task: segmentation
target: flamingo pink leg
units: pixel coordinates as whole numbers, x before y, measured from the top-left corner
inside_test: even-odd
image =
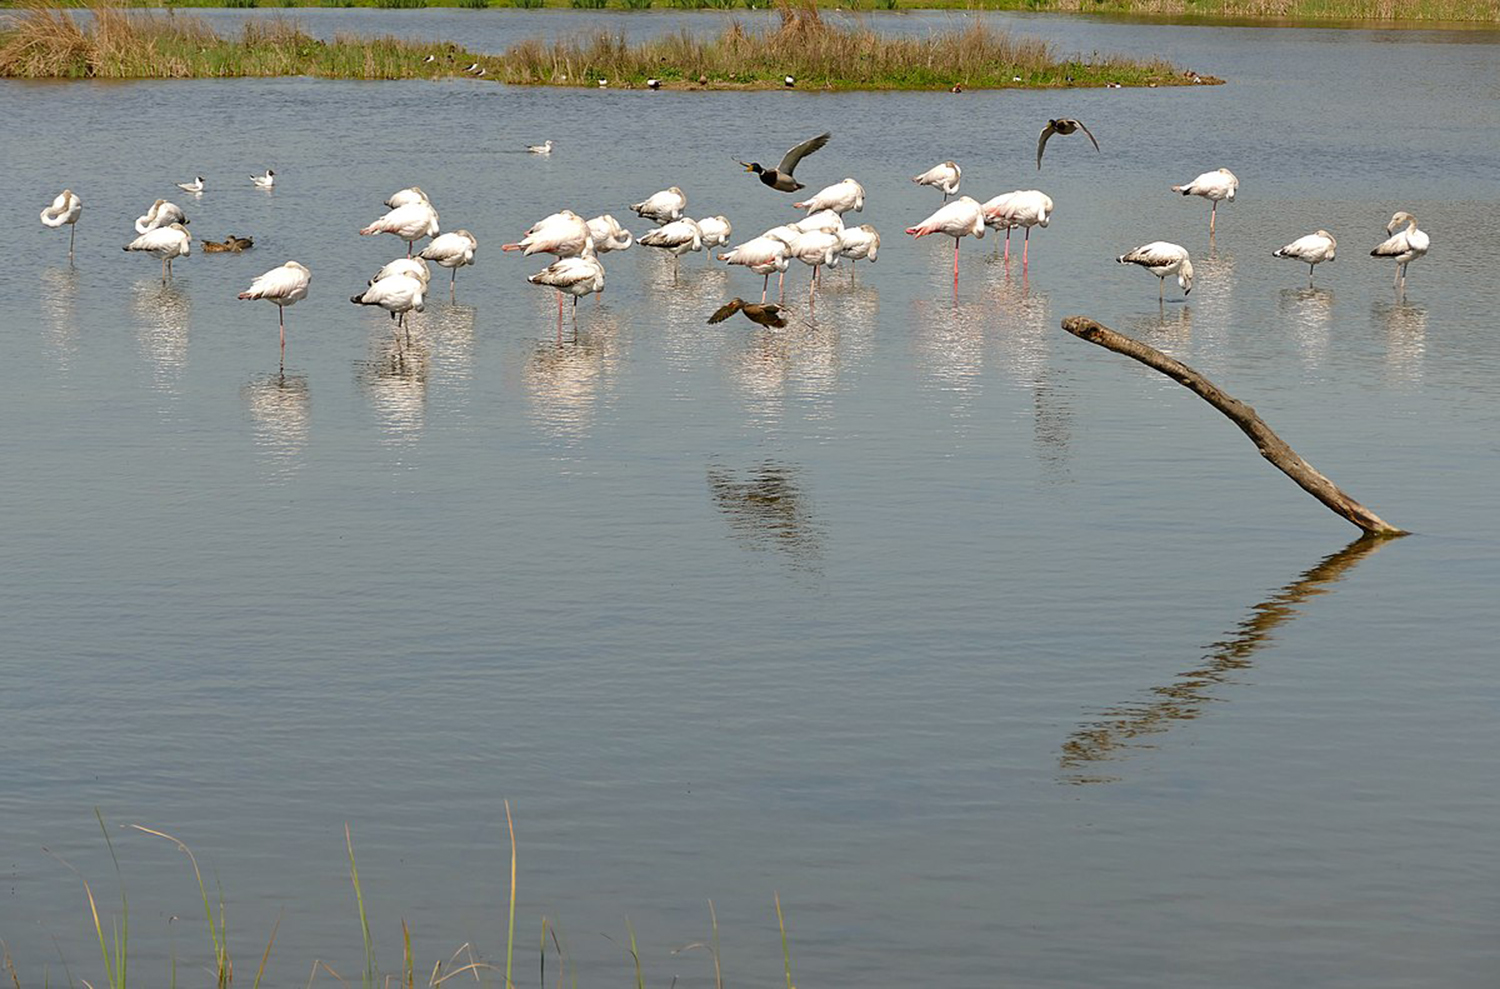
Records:
[[[766,272],[764,276],[763,283],[762,304],[765,305],[768,290],[769,272]]]
[[[1029,243],[1029,235],[1030,227],[1027,226],[1023,244],[1023,268],[1027,265],[1028,261]]]
[[[953,238],[955,242],[953,260],[953,265],[954,287],[956,292],[958,284],[958,276],[959,270],[958,266],[959,248],[960,241],[958,237]]]
[[[1008,264],[1010,245],[1010,240],[1011,228],[1007,226],[1006,231],[1005,247],[1004,258],[1004,262],[1007,266]]]

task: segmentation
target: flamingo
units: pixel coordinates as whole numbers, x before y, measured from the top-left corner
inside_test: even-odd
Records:
[[[699,251],[703,249],[703,234],[696,221],[689,218],[683,218],[649,231],[638,238],[638,242],[643,246],[660,248],[669,251],[674,257],[674,284],[676,283],[678,258],[689,251]]]
[[[180,223],[186,225],[190,222],[180,207],[163,199],[157,199],[145,215],[138,217],[135,223],[136,233],[143,234],[154,229],[169,226],[174,223]]]
[[[473,264],[478,240],[467,230],[461,229],[433,239],[425,249],[418,255],[421,259],[434,261],[441,267],[450,268],[450,301],[456,289],[456,272],[459,267]]]
[[[1172,186],[1172,191],[1186,195],[1196,195],[1208,199],[1213,203],[1210,220],[1210,236],[1214,234],[1217,204],[1221,201],[1233,201],[1239,184],[1238,178],[1226,168],[1220,168],[1214,171],[1201,174],[1188,184]]]
[[[502,250],[507,252],[521,250],[524,257],[536,253],[551,253],[561,258],[581,255],[592,248],[589,225],[578,214],[566,209],[542,219],[533,225],[519,242],[502,245]]]
[[[289,260],[281,266],[272,269],[255,278],[248,289],[237,296],[240,300],[265,299],[277,305],[279,314],[281,359],[284,366],[285,336],[284,309],[307,297],[311,276],[309,269],[296,261]]]
[[[824,210],[829,210],[841,215],[849,211],[862,211],[865,195],[862,185],[852,178],[846,178],[839,182],[826,187],[808,199],[793,204],[794,209],[807,209],[809,216]]]
[[[587,220],[588,233],[596,252],[600,254],[628,249],[634,242],[632,234],[620,226],[617,220],[609,213]]]
[[[406,316],[411,311],[421,312],[425,310],[426,282],[410,275],[396,274],[371,283],[363,293],[350,297],[353,304],[379,306],[387,311],[397,322],[399,327],[406,327]]]
[[[173,258],[190,255],[191,236],[182,224],[174,222],[170,226],[151,229],[143,233],[129,244],[122,248],[126,251],[137,251],[149,253],[162,261],[162,280],[164,285],[171,275],[171,262]]]
[[[389,210],[416,203],[430,203],[428,196],[419,187],[413,186],[398,191],[383,202]]]
[[[656,193],[639,203],[629,207],[640,216],[662,225],[681,219],[688,199],[679,187],[674,186]]]
[[[416,278],[426,285],[430,282],[431,273],[426,261],[420,258],[399,258],[388,263],[377,272],[375,276],[368,281],[366,285],[371,285],[380,280],[398,275],[403,275]]]
[[[987,226],[1003,225],[1007,232],[1006,259],[1008,264],[1009,231],[1017,227],[1024,227],[1026,231],[1023,247],[1023,268],[1028,264],[1029,242],[1029,231],[1034,226],[1048,226],[1054,206],[1052,198],[1037,190],[1019,190],[995,198],[983,206]]]
[[[360,235],[372,235],[390,232],[407,242],[407,256],[411,257],[411,246],[414,241],[426,237],[436,237],[439,232],[439,216],[429,202],[419,201],[396,207],[360,231]]]
[[[714,247],[727,245],[732,234],[732,224],[723,214],[698,220],[697,224],[701,232],[703,248],[707,251]]]
[[[858,260],[867,260],[871,263],[876,263],[880,242],[880,236],[875,227],[869,224],[864,224],[856,228],[846,228],[838,232],[840,242],[839,255],[850,260],[851,282],[854,278],[854,262]]]
[[[561,333],[562,313],[562,294],[566,293],[573,296],[574,321],[576,326],[578,298],[584,295],[602,292],[605,282],[605,270],[590,247],[582,256],[561,258],[541,271],[528,277],[529,283],[550,286],[558,292],[558,332]]]
[[[815,230],[800,234],[789,247],[790,256],[812,267],[813,271],[809,292],[811,298],[814,286],[820,282],[820,268],[826,265],[832,267],[837,265],[840,257],[840,239],[838,235],[829,231]]]
[[[761,304],[765,304],[768,288],[769,274],[773,272],[783,275],[789,265],[790,257],[788,242],[777,237],[762,235],[717,256],[719,260],[734,265],[740,265],[764,276]]]
[[[786,225],[800,233],[820,232],[837,234],[844,226],[842,216],[830,209],[812,213],[800,221]]]
[[[953,161],[949,160],[942,163],[917,176],[911,180],[920,185],[934,187],[943,192],[945,202],[949,196],[956,194],[959,188],[961,179],[961,168]]]
[[[1301,261],[1309,264],[1309,286],[1312,285],[1314,268],[1319,263],[1336,260],[1336,242],[1333,236],[1325,230],[1320,229],[1314,233],[1302,237],[1273,252],[1273,257],[1283,257]]]
[[[1117,258],[1118,263],[1132,263],[1144,267],[1159,278],[1159,301],[1164,297],[1164,283],[1167,276],[1176,274],[1185,295],[1192,291],[1193,267],[1188,251],[1179,245],[1158,241],[1141,246]]]
[[[1397,262],[1396,275],[1393,285],[1398,287],[1404,292],[1407,265],[1410,261],[1423,257],[1427,252],[1430,245],[1430,236],[1417,228],[1417,221],[1414,215],[1405,211],[1399,211],[1393,215],[1386,227],[1387,232],[1394,234],[1371,251],[1371,256],[1392,258]],[[1407,228],[1395,233],[1404,223]]]
[[[954,238],[953,268],[955,293],[958,285],[958,261],[960,237],[971,235],[981,239],[984,235],[985,227],[984,213],[980,204],[971,197],[963,196],[946,204],[918,225],[906,229],[906,233],[919,238],[929,234],[940,233]]]
[[[57,228],[67,224],[70,228],[69,258],[73,258],[76,233],[76,223],[81,215],[82,207],[82,200],[69,189],[64,189],[49,206],[43,209],[40,214],[41,223],[50,228]]]

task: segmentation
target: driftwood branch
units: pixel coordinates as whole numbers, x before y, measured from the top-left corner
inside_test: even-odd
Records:
[[[1331,510],[1368,533],[1385,537],[1406,535],[1405,531],[1390,524],[1346,493],[1303,459],[1260,418],[1252,407],[1228,395],[1197,371],[1142,342],[1114,331],[1087,317],[1073,316],[1062,320],[1062,328],[1082,339],[1131,358],[1165,375],[1194,392],[1227,417],[1253,441],[1262,456]]]

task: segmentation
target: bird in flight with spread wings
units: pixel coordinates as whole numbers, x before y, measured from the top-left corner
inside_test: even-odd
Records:
[[[831,133],[824,133],[816,137],[807,140],[790,149],[775,168],[767,169],[757,162],[747,162],[736,160],[748,171],[756,173],[762,183],[776,190],[791,193],[806,187],[793,177],[793,172],[798,163],[805,157],[824,147],[831,138]]]
[[[1100,150],[1097,139],[1081,121],[1070,118],[1050,119],[1047,125],[1040,134],[1037,149],[1037,167],[1040,171],[1044,149],[1048,141],[1053,134],[1069,135],[1080,129],[1087,135],[1097,151]]]
[[[711,324],[721,322],[727,319],[736,311],[741,311],[752,321],[763,326],[780,328],[786,326],[786,320],[781,314],[781,307],[775,304],[748,303],[739,298],[734,298],[711,315],[707,321]]]

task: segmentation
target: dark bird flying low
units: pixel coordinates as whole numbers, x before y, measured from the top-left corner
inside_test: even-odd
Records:
[[[738,161],[746,170],[756,173],[762,183],[778,191],[793,193],[805,187],[794,179],[793,172],[798,163],[805,157],[824,147],[831,138],[831,133],[825,133],[801,143],[788,151],[776,168],[765,169],[760,163]]]
[[[1081,121],[1071,118],[1062,118],[1058,119],[1049,119],[1048,125],[1043,129],[1040,135],[1037,148],[1037,167],[1040,171],[1044,149],[1050,137],[1054,134],[1069,135],[1080,129],[1087,135],[1095,147],[1099,151],[1099,144],[1087,127]]]
[[[718,323],[727,319],[737,311],[741,311],[750,320],[762,326],[781,328],[786,326],[786,320],[781,314],[781,307],[776,304],[765,304],[748,302],[736,297],[713,313],[706,321],[711,324]]]

